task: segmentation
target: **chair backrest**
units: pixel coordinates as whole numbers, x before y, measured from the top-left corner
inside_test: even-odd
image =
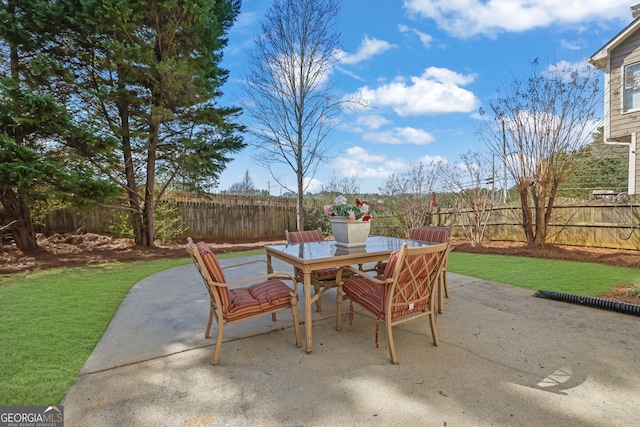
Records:
[[[228,289],[226,286],[220,286],[217,284],[222,284],[226,282],[222,269],[215,256],[204,242],[193,243],[192,239],[189,236],[188,242],[185,248],[190,255],[208,290],[211,298],[211,304],[225,312],[229,306],[230,300]]]
[[[319,228],[315,230],[305,231],[285,231],[287,243],[291,244],[300,243],[313,242],[324,241],[325,239],[322,230]]]
[[[410,239],[427,242],[434,242],[441,243],[450,242],[452,233],[452,227],[448,226],[424,226],[415,228],[411,231]]]
[[[412,248],[408,248],[406,242],[399,251],[392,254],[390,258],[388,268],[392,265],[393,271],[391,275],[390,287],[384,300],[386,315],[391,318],[396,318],[415,311],[424,311],[432,308],[434,300],[434,288],[446,257],[450,242]]]

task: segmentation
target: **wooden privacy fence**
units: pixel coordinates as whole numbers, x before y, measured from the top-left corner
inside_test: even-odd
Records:
[[[296,200],[291,198],[278,198],[272,197],[219,195],[205,198],[178,196],[175,202],[176,214],[187,228],[182,237],[189,236],[219,240],[231,240],[284,239],[286,229],[296,229]],[[49,212],[44,225],[36,227],[38,231],[55,232],[73,232],[80,229],[95,233],[110,233],[115,225],[127,211],[116,208],[99,207],[83,211],[69,209],[60,209]]]
[[[187,228],[185,235],[222,241],[231,240],[284,239],[284,231],[296,229],[296,200],[292,198],[275,197],[218,195],[207,199],[184,196],[176,199],[176,212]],[[578,204],[565,203],[554,207],[547,242],[559,244],[640,250],[640,203],[633,201],[622,203],[597,200]],[[125,211],[105,208],[96,208],[89,211],[63,209],[50,212],[44,226],[38,227],[38,231],[59,232],[72,232],[82,228],[94,233],[108,233],[119,215]],[[485,234],[485,240],[525,241],[521,223],[521,212],[519,207],[502,205],[493,208]],[[451,209],[436,208],[431,220],[434,225],[454,225],[454,237],[464,239],[459,220]]]
[[[286,203],[279,202],[271,204],[268,199],[256,199],[254,204],[247,201],[234,200],[233,204],[203,201],[195,202],[177,202],[178,211],[187,229],[186,234],[199,237],[223,240],[238,240],[268,238],[284,238],[285,230],[293,230],[296,226],[295,198],[290,204],[288,198]]]
[[[626,202],[622,204],[606,201],[590,201],[585,203],[566,203],[554,206],[548,232],[547,243],[580,246],[640,250],[640,203]],[[491,212],[485,233],[485,240],[506,241],[525,241],[522,223],[521,207],[501,205],[493,208]],[[451,209],[437,209],[432,218],[432,224],[454,225],[454,234],[454,238],[464,238],[461,228],[455,226],[459,221]]]

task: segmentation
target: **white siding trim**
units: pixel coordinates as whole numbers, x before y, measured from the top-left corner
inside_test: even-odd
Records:
[[[628,194],[631,195],[636,194],[636,169],[637,137],[637,133],[633,132],[631,135],[631,142],[629,146],[629,163],[628,186]]]
[[[611,90],[610,86],[611,74],[610,75],[611,67],[611,59],[610,55],[607,59],[606,67],[604,71],[605,75],[604,90],[604,113],[606,116],[604,119],[604,132],[603,137],[606,142],[610,137],[611,120],[610,97]]]

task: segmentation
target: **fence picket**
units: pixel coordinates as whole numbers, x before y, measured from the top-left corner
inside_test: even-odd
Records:
[[[296,202],[294,198],[254,196],[220,195],[203,198],[180,194],[176,199],[177,212],[189,229],[183,234],[199,238],[224,241],[271,239],[284,239],[284,230],[293,230],[296,226]],[[558,244],[640,250],[640,204],[630,200],[623,204],[598,200],[577,204],[557,204],[554,208],[547,241]],[[85,211],[62,209],[49,212],[44,224],[36,226],[37,231],[56,232],[73,232],[81,228],[93,233],[107,233],[109,226],[113,223],[117,209],[101,207]],[[496,206],[492,211],[485,240],[521,241],[525,238],[520,224],[521,218],[519,207]],[[437,207],[432,217],[432,225],[454,225],[454,238],[463,238],[461,231],[455,226],[457,220],[452,209]]]

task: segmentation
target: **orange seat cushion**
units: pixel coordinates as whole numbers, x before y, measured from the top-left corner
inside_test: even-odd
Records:
[[[273,279],[254,284],[248,287],[237,287],[229,289],[230,302],[229,306],[223,314],[226,320],[231,320],[265,312],[281,307],[285,307],[291,304],[291,294],[292,290],[282,281],[278,279]]]
[[[323,233],[319,228],[315,230],[305,231],[293,231],[288,233],[289,243],[297,243],[316,242],[325,240]]]
[[[427,227],[419,227],[412,230],[411,235],[411,239],[421,241],[427,242],[431,242],[444,243],[448,241],[450,237],[450,231],[447,229],[442,229]]]

